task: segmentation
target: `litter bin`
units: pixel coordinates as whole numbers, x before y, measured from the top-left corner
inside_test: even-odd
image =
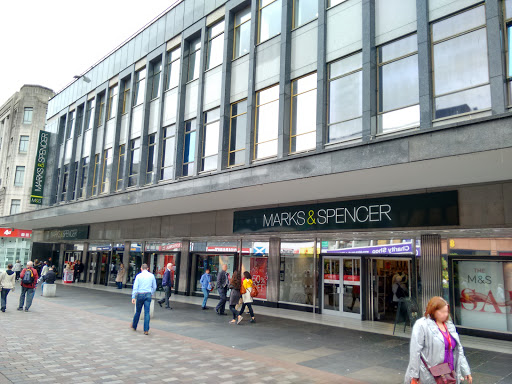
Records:
[[[64,270],[63,275],[63,283],[68,284],[74,283],[73,282],[73,271],[71,270]]]

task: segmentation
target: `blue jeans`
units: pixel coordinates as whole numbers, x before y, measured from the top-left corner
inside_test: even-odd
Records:
[[[152,299],[152,295],[148,292],[149,293],[141,293],[136,295],[136,311],[134,316],[132,325],[134,329],[136,329],[139,321],[143,305],[144,307],[144,332],[149,332],[150,312],[150,307]]]
[[[42,282],[41,287],[42,294],[44,291],[44,287],[46,283],[44,282]]]
[[[4,310],[6,309],[6,304],[7,296],[10,291],[10,289],[4,288],[1,291],[1,309]]]
[[[206,306],[209,295],[209,290],[205,288],[202,288],[203,295],[204,297],[202,305],[203,308],[207,307]]]
[[[23,307],[25,303],[25,294],[26,296],[26,304],[24,308],[29,309],[32,303],[35,291],[35,288],[28,288],[21,286],[21,291],[19,303],[19,308],[23,308]]]
[[[123,287],[123,283],[121,282],[116,282],[117,287],[118,289],[122,289]]]

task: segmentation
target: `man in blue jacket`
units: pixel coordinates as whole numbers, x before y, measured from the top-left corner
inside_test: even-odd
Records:
[[[172,263],[168,263],[162,279],[162,286],[164,290],[165,294],[165,298],[158,301],[158,303],[162,308],[162,305],[165,301],[165,308],[168,309],[172,309],[170,306],[169,300],[171,295],[171,291],[173,286],[172,271]]]

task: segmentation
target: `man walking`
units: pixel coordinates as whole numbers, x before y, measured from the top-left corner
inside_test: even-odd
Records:
[[[21,279],[21,291],[18,310],[22,311],[25,304],[25,312],[27,312],[31,306],[35,291],[35,287],[38,279],[39,278],[38,273],[34,267],[34,263],[31,261],[27,262],[27,267],[22,270],[20,275]],[[26,304],[25,301],[25,295],[26,297]]]
[[[80,282],[80,278],[81,274],[84,270],[84,265],[79,261],[81,260],[77,260],[76,264],[74,266],[74,270],[73,283],[77,282],[76,281]]]
[[[217,280],[217,285],[218,291],[220,298],[219,302],[216,307],[216,311],[218,315],[227,315],[225,312],[225,304],[227,300],[227,293],[229,282],[229,276],[227,272],[227,264],[222,264],[222,270],[218,273]]]
[[[169,298],[170,298],[173,285],[172,272],[172,263],[168,263],[162,279],[162,286],[164,290],[165,294],[165,298],[158,301],[158,303],[162,308],[162,305],[165,301],[165,308],[168,309],[173,309],[170,307]]]
[[[141,267],[141,272],[136,276],[133,287],[132,296],[132,304],[136,304],[136,310],[131,328],[136,331],[143,305],[144,307],[144,334],[149,335],[150,308],[152,296],[155,292],[157,287],[154,275],[148,271],[148,265],[144,263]]]

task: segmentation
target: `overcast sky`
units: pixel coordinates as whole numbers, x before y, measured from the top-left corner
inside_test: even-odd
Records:
[[[46,86],[57,92],[70,82],[74,75],[83,73],[101,58],[174,3],[176,0],[89,0],[85,1],[67,0],[0,0],[0,106],[24,84],[36,84]]]

